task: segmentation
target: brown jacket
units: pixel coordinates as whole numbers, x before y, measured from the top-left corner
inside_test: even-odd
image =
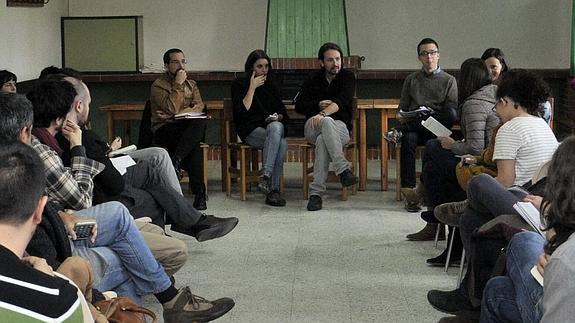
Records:
[[[152,130],[155,131],[166,123],[174,122],[172,119],[162,118],[158,115],[158,111],[162,111],[164,115],[172,117],[176,114],[183,112],[198,111],[203,111],[204,105],[199,90],[195,81],[191,80],[187,80],[181,85],[174,82],[173,78],[167,74],[155,80],[151,88],[151,112]]]

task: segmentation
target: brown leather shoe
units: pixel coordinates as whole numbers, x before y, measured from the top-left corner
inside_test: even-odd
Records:
[[[434,241],[438,224],[431,223],[427,223],[425,227],[416,233],[409,234],[405,237],[411,241]],[[439,236],[439,240],[445,240],[445,227],[442,225],[440,228]]]

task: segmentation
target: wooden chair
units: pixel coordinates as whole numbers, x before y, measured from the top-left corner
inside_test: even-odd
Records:
[[[306,201],[309,197],[309,185],[313,180],[313,165],[312,165],[314,158],[313,153],[315,146],[306,142],[305,144],[300,144],[300,149],[302,165],[303,189],[303,196]],[[357,175],[357,145],[356,141],[357,125],[357,98],[353,97],[352,106],[353,111],[352,116],[353,129],[351,135],[350,142],[343,147],[347,159],[351,161],[351,170],[354,175]],[[340,182],[339,178],[334,171],[329,171],[327,182]],[[342,190],[341,200],[348,200],[348,192],[349,188],[344,187]],[[357,185],[354,185],[351,189],[353,195],[357,194]]]
[[[225,150],[225,156],[221,156],[225,159],[223,172],[226,171],[225,181],[226,193],[229,197],[231,193],[231,186],[232,178],[238,179],[240,194],[240,200],[245,201],[247,192],[251,183],[255,183],[259,182],[259,178],[262,174],[259,165],[258,149],[254,148],[248,144],[237,142],[237,136],[233,124],[233,104],[231,99],[224,99],[224,137],[225,147],[221,148]]]

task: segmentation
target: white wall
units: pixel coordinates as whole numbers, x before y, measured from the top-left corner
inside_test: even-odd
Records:
[[[570,51],[571,0],[443,0],[439,1],[417,0],[346,0],[346,5],[351,53],[365,56],[364,69],[418,68],[414,47],[421,38],[431,36],[439,42],[441,51],[441,65],[447,68],[457,68],[465,58],[479,56],[486,47],[501,47],[514,67],[537,68],[568,68]],[[264,47],[267,9],[267,0],[176,0],[164,1],[142,0],[51,0],[44,8],[8,8],[0,2],[0,28],[3,32],[0,50],[0,69],[8,69],[14,72],[23,80],[35,78],[44,66],[61,64],[60,35],[60,16],[144,15],[144,63],[162,65],[161,57],[166,48],[181,47],[186,53],[190,70],[241,70],[246,56],[252,49]]]
[[[419,65],[416,54],[416,45],[422,38],[429,37],[433,38],[440,44],[441,66],[457,69],[465,58],[481,56],[484,49],[491,47],[499,47],[504,51],[513,67],[536,68],[569,68],[571,19],[572,0],[443,0],[439,1],[417,0],[395,0],[391,1],[371,0],[346,0],[349,38],[351,53],[365,56],[366,60],[362,66],[366,68],[415,68]]]
[[[142,15],[144,26],[144,63],[147,65],[151,63],[163,67],[162,55],[169,48],[177,47],[183,50],[189,63],[186,69],[193,70],[242,70],[245,59],[253,49],[265,47],[265,31],[267,12],[267,0],[175,0],[165,1],[143,0],[70,0],[70,16],[79,16]]]
[[[0,28],[1,32],[0,53],[0,69],[7,69],[18,75],[18,81],[22,81],[36,78],[44,67],[52,65],[61,66],[60,17],[68,15],[68,0],[52,0],[42,8],[6,7],[5,1],[0,2]]]

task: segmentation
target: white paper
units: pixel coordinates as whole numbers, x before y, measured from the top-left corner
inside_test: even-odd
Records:
[[[449,129],[442,125],[441,123],[431,116],[426,120],[421,122],[422,125],[431,132],[438,137],[447,137],[451,135],[452,133]]]
[[[537,231],[541,236],[545,238],[545,235],[541,229],[541,225],[540,212],[532,203],[528,202],[518,202],[513,205],[515,210],[517,210],[521,217]]]
[[[118,171],[123,176],[126,172],[128,167],[135,165],[137,163],[130,156],[124,155],[126,156],[121,156],[115,157],[110,159],[113,165]]]
[[[194,119],[199,118],[197,119],[207,118],[207,116],[205,113],[201,112],[184,112],[186,113],[181,113],[174,115],[174,118],[177,119]]]
[[[537,268],[537,265],[534,265],[530,271],[531,274],[538,283],[542,286],[544,286],[544,278],[540,273]]]
[[[128,145],[130,146],[123,147],[113,151],[109,152],[109,157],[113,157],[117,155],[124,154],[134,151],[137,149],[136,145]]]

